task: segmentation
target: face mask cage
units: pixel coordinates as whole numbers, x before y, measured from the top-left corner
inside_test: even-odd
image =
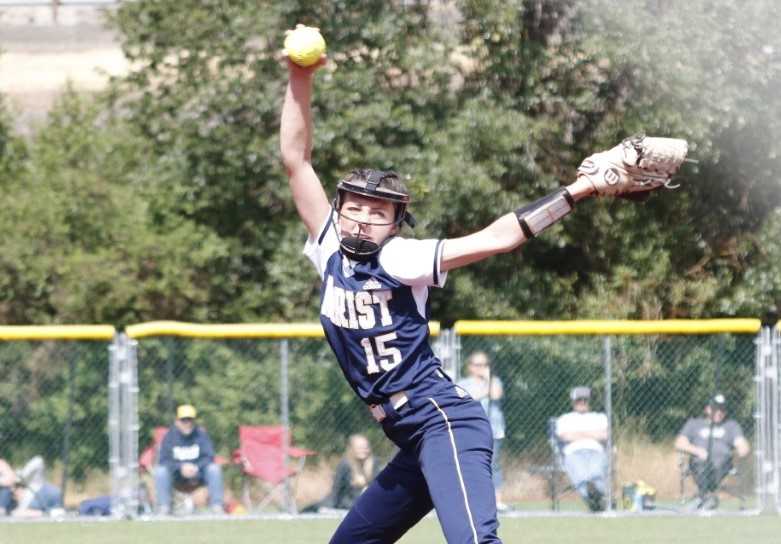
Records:
[[[407,211],[407,205],[410,199],[408,194],[380,186],[382,179],[396,175],[389,172],[371,170],[366,181],[342,180],[337,187],[337,195],[333,204],[334,209],[339,217],[357,223],[361,226],[399,226],[403,222],[407,222],[410,226],[414,226],[415,221]],[[370,219],[353,217],[348,213],[342,211],[346,192],[390,202],[394,204],[394,217],[392,221],[374,221]],[[355,260],[362,261],[368,260],[379,251],[380,246],[372,241],[357,237],[340,237],[340,245],[344,253],[349,257]]]
[[[368,173],[367,179],[359,181],[349,179],[341,180],[337,186],[337,194],[334,204],[334,208],[341,217],[354,221],[349,215],[342,213],[345,193],[350,193],[391,202],[395,205],[394,221],[390,222],[356,221],[369,225],[385,226],[390,225],[399,225],[404,221],[411,227],[415,227],[415,221],[411,214],[407,212],[407,206],[410,201],[409,195],[405,192],[397,191],[381,184],[384,179],[397,177],[396,173],[388,171],[372,170]]]
[[[340,246],[344,254],[354,260],[361,262],[369,260],[375,254],[380,250],[380,245],[370,240],[357,236],[343,236],[339,232]],[[388,222],[367,221],[363,218],[353,218],[347,213],[343,213],[341,207],[341,190],[340,195],[334,202],[334,208],[339,218],[343,218],[359,225],[359,235],[367,227],[372,226],[387,227],[385,226],[399,225],[404,218],[405,212],[399,213],[397,204],[397,209],[393,220]]]

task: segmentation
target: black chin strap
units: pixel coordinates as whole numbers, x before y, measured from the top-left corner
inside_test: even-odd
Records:
[[[371,259],[380,250],[380,246],[372,241],[356,237],[343,237],[340,242],[340,247],[343,253],[350,259],[360,262],[365,262]]]
[[[340,237],[340,247],[343,253],[350,259],[360,262],[365,262],[371,259],[375,254],[379,252],[381,246],[370,240],[356,236],[348,236]],[[361,223],[358,223],[359,227],[359,235],[363,228]]]

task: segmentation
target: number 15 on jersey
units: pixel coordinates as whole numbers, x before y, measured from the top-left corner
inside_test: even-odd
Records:
[[[400,364],[402,360],[402,355],[398,348],[386,345],[397,338],[396,332],[391,332],[373,337],[362,338],[361,343],[365,352],[367,360],[367,374],[371,375],[385,371],[391,370]]]

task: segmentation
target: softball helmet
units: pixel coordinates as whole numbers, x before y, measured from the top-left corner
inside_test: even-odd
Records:
[[[416,221],[407,210],[410,199],[409,192],[396,172],[368,169],[355,169],[337,184],[337,193],[333,207],[340,216],[346,192],[390,202],[394,204],[395,210],[393,222],[383,224],[400,226],[404,221],[413,228]],[[340,237],[340,246],[342,250],[349,258],[359,261],[367,261],[380,250],[381,246],[375,242],[358,237]],[[378,224],[360,221],[359,224]]]

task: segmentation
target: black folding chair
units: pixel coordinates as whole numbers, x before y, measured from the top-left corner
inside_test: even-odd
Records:
[[[551,457],[549,464],[532,466],[529,470],[530,473],[541,476],[546,480],[548,494],[551,500],[551,509],[554,511],[560,511],[560,497],[565,493],[575,489],[571,484],[564,468],[563,444],[556,434],[556,427],[557,417],[552,417],[547,420],[546,431],[547,439],[549,444]]]
[[[741,474],[734,462],[729,470],[722,476],[713,491],[702,492],[697,488],[695,476],[691,461],[691,455],[681,452],[678,457],[679,479],[679,499],[681,504],[694,503],[699,508],[716,509],[719,504],[719,493],[723,493],[738,500],[740,510],[745,510],[746,504],[746,498],[741,488]],[[693,482],[695,488],[694,493],[688,490],[688,482]]]

